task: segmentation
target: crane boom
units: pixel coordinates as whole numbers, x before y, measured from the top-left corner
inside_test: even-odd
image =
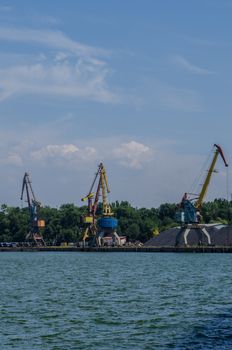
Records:
[[[23,195],[25,190],[26,190],[26,194],[29,212],[32,213],[33,209],[33,205],[39,207],[41,206],[41,203],[38,201],[37,201],[32,187],[30,177],[29,179],[29,174],[26,172],[24,175],[22,187],[21,196],[21,200],[23,199]]]
[[[31,205],[31,201],[29,191],[29,187],[28,185],[30,182],[28,173],[25,173],[24,176],[22,186],[21,197],[21,201],[23,198],[23,194],[25,189],[26,189],[26,193],[28,206],[30,212]]]
[[[212,161],[209,169],[205,180],[200,193],[199,197],[196,202],[195,205],[196,209],[199,209],[201,206],[207,192],[210,181],[215,168],[216,163],[219,155],[221,156],[226,167],[228,167],[228,163],[227,163],[222,149],[219,145],[215,144],[214,145],[215,149],[216,148],[213,159]]]
[[[94,197],[93,187],[94,187],[96,181],[99,174],[99,167],[98,170],[95,175],[94,179],[92,183],[89,191],[87,195],[80,200],[85,201],[89,199]]]

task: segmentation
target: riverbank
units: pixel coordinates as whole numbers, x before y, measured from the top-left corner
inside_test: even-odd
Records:
[[[232,246],[202,246],[180,247],[121,247],[84,247],[86,248],[80,247],[59,247],[61,246],[55,247],[1,247],[0,252],[107,252],[145,252],[149,253],[164,252],[171,253],[169,252],[178,253],[232,253]]]

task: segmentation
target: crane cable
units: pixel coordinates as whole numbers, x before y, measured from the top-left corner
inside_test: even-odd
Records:
[[[209,153],[204,163],[203,164],[201,169],[199,173],[196,177],[192,184],[189,192],[187,193],[196,193],[198,191],[198,187],[202,181],[204,174],[206,170],[204,169],[208,168],[208,164],[211,157],[212,153],[214,149],[214,147],[213,146]]]
[[[228,203],[229,201],[229,190],[230,192],[229,183],[229,167],[227,167],[226,170],[226,197]]]
[[[229,180],[229,167],[227,167],[226,172],[226,190],[227,202],[228,214],[227,221],[228,225],[226,226],[227,238],[227,243],[228,245],[229,235],[229,226],[228,226],[230,223],[231,209],[231,205],[232,195],[231,193],[231,198],[229,198],[230,193]]]

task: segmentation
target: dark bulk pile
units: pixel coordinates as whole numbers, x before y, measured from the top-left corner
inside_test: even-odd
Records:
[[[232,246],[232,226],[220,225],[213,225],[205,227],[210,236],[211,240],[211,244],[215,246]],[[162,232],[157,236],[151,239],[143,245],[149,247],[174,247],[176,243],[176,237],[180,230],[180,228],[171,228],[173,229],[166,230]],[[198,245],[199,238],[197,230],[191,229],[188,236],[188,246],[194,246]],[[183,234],[182,234],[179,241],[179,246],[184,246]],[[207,241],[204,235],[202,237],[202,243],[207,245]]]

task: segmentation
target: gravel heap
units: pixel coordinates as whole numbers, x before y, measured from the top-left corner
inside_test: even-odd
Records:
[[[205,227],[210,236],[211,240],[211,245],[216,246],[232,246],[232,226],[223,225],[219,224],[213,225],[206,225]],[[176,244],[176,238],[179,232],[180,232],[180,228],[176,227],[176,228],[169,229],[162,232],[159,235],[152,238],[143,245],[149,247],[174,247]],[[208,243],[207,239],[205,235],[201,235],[200,230],[191,229],[188,235],[188,246],[195,246],[199,244],[199,233],[202,243],[207,245]],[[179,239],[179,247],[186,245],[184,244],[183,233]]]

